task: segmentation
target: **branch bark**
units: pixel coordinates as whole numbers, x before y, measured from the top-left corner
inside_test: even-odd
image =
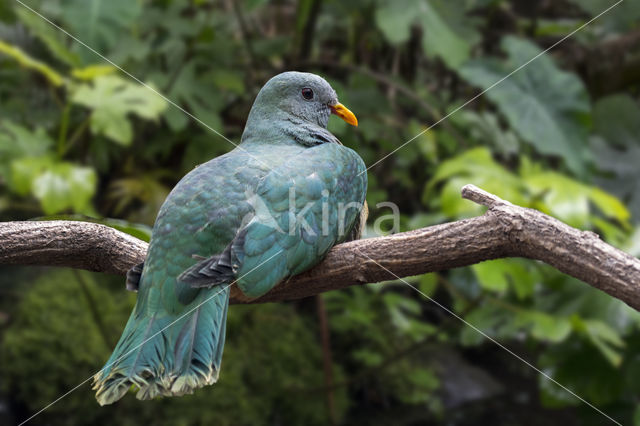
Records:
[[[597,235],[589,231],[580,231],[538,211],[516,206],[472,185],[462,188],[462,197],[488,207],[487,212],[482,216],[383,237],[353,241],[335,246],[321,264],[280,284],[261,298],[250,301],[243,297],[237,287],[232,287],[232,303],[260,303],[296,299],[355,285],[396,279],[378,263],[399,277],[403,277],[471,265],[486,260],[508,257],[522,257],[542,261],[640,310],[640,260],[601,241]],[[91,223],[63,221],[42,222],[6,222],[0,224],[0,264],[46,265],[63,266],[124,275],[129,268],[144,260],[148,244],[106,226]]]

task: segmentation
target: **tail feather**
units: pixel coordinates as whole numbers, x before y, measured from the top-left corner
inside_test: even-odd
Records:
[[[190,312],[184,316],[167,314],[163,316],[157,313],[150,317],[137,315],[134,310],[113,353],[103,369],[93,377],[97,401],[102,405],[110,404],[122,398],[132,386],[139,388],[136,397],[140,399],[149,399],[159,396],[175,396],[191,393],[197,388],[215,383],[218,378],[225,338],[226,320],[229,298],[229,291],[215,288],[209,291],[203,291],[183,312]],[[200,302],[202,305],[194,309]]]

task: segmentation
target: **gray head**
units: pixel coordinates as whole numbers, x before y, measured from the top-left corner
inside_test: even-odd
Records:
[[[309,73],[291,71],[279,74],[270,79],[260,91],[254,103],[248,118],[247,125],[249,127],[264,125],[274,126],[278,120],[284,121],[286,125],[295,125],[299,123],[305,126],[312,125],[326,129],[329,117],[333,113],[352,125],[357,125],[357,120],[351,111],[339,103],[336,93],[326,80],[319,76]]]

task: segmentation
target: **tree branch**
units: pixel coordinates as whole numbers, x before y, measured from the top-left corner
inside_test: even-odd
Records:
[[[104,225],[78,221],[25,221],[23,222],[0,222],[0,264],[13,264],[59,266],[123,275],[133,266],[143,261],[146,255],[147,243],[127,234]]]
[[[393,275],[378,265],[383,266],[398,276],[404,277],[470,265],[487,260],[508,257],[522,257],[542,261],[607,293],[640,311],[640,260],[605,243],[594,232],[578,230],[538,211],[516,206],[472,185],[462,188],[462,197],[488,207],[488,211],[482,216],[383,237],[348,242],[334,247],[323,262],[312,269],[278,285],[263,297],[249,302],[234,285],[231,294],[233,303],[258,303],[297,299],[358,284],[371,283],[394,279]],[[63,221],[41,222],[6,222],[0,224],[0,264],[46,265],[71,267],[124,275],[128,269],[144,259],[147,246],[144,242],[108,227],[92,223]]]

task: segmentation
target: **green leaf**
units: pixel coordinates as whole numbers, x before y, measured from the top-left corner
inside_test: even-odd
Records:
[[[442,212],[449,217],[457,218],[473,216],[482,213],[483,207],[461,198],[460,191],[465,184],[472,183],[520,206],[532,207],[554,216],[574,227],[583,228],[592,228],[595,223],[606,226],[599,226],[602,230],[607,232],[607,237],[616,237],[618,232],[629,228],[630,213],[619,199],[597,188],[587,185],[556,172],[545,171],[538,165],[532,164],[523,156],[521,160],[520,177],[511,173],[494,161],[488,148],[475,148],[441,163],[430,182],[425,187],[422,198],[425,203],[433,199],[434,188],[437,184],[444,182],[438,201]],[[493,278],[484,281],[485,287],[498,291],[506,287],[504,281]],[[592,205],[607,218],[617,221],[616,227],[607,227],[596,214]],[[477,266],[476,273],[489,274],[488,265]],[[526,293],[529,283],[517,290]],[[517,274],[515,270],[511,273]]]
[[[587,139],[587,129],[584,123],[589,118],[590,108],[588,95],[582,82],[575,74],[560,70],[548,55],[544,54],[537,46],[525,40],[508,36],[503,38],[501,46],[508,56],[507,60],[482,59],[469,62],[460,69],[460,75],[473,85],[488,90],[485,95],[494,102],[511,126],[523,139],[531,144],[542,154],[560,156],[572,171],[579,173],[584,171],[589,151],[584,149]],[[542,55],[524,67],[519,68],[538,55]],[[499,81],[513,71],[517,71],[504,81]]]
[[[164,99],[146,87],[130,82],[116,75],[100,75],[93,80],[93,84],[81,84],[72,95],[72,102],[92,108],[91,119],[91,129],[94,134],[101,134],[123,145],[128,145],[132,142],[133,133],[132,126],[126,115],[130,113],[149,120],[157,119],[162,111],[167,107]]]
[[[524,299],[532,294],[536,283],[540,278],[538,271],[528,263],[523,262],[518,259],[499,259],[480,263],[472,266],[474,272],[478,281],[484,289],[492,291],[501,292],[506,291],[509,285],[513,286],[514,291],[519,299]]]
[[[432,297],[438,288],[438,277],[436,273],[428,273],[420,276],[418,283],[418,289],[428,297]]]
[[[16,7],[14,11],[24,25],[41,40],[58,59],[70,66],[78,66],[80,62],[79,56],[68,48],[66,44],[66,40],[64,34],[59,31],[50,24],[26,8]]]
[[[625,206],[616,198],[597,188],[592,187],[555,172],[542,172],[523,177],[529,191],[533,194],[537,194],[544,205],[535,205],[540,208],[575,227],[586,228],[590,227],[590,217],[592,213],[588,202],[593,203],[607,216],[623,223],[627,222],[629,218],[629,213]]]
[[[620,336],[617,331],[604,322],[599,320],[587,319],[583,319],[575,315],[572,319],[572,324],[575,329],[588,337],[591,342],[610,363],[615,367],[619,367],[622,362],[622,354],[619,352],[625,347],[625,343]]]
[[[614,218],[622,222],[626,222],[630,216],[630,212],[620,200],[616,197],[596,187],[591,187],[588,194],[590,201],[594,203],[605,215],[611,218]]]
[[[437,184],[444,181],[445,183],[440,196],[440,201],[443,212],[450,217],[466,217],[481,214],[484,208],[468,200],[462,199],[459,192],[464,185],[472,183],[507,200],[519,205],[526,205],[527,201],[523,196],[523,189],[518,177],[517,177],[493,160],[490,151],[486,148],[481,147],[469,150],[440,164],[431,181],[425,187],[422,200],[426,203],[432,196],[433,190]]]
[[[570,319],[563,317],[553,316],[543,312],[526,310],[519,312],[516,317],[516,324],[521,324],[526,327],[530,327],[531,334],[535,339],[557,343],[563,341],[568,337],[572,329]]]
[[[39,127],[32,131],[7,119],[0,119],[0,176],[9,179],[9,167],[12,160],[26,156],[32,156],[36,157],[45,154],[53,144],[52,140],[43,128]]]
[[[32,189],[34,194],[41,202],[43,209],[46,213],[52,213],[63,210],[70,207],[75,211],[85,211],[89,205],[92,196],[95,190],[96,180],[96,176],[93,170],[87,167],[76,166],[69,163],[61,163],[56,165],[36,178],[32,184]]]
[[[54,214],[70,208],[76,212],[84,213],[92,211],[90,202],[95,192],[97,179],[96,175],[93,169],[66,162],[57,162],[49,157],[23,157],[11,163],[12,179],[12,188],[21,195],[32,194],[39,200],[45,214]]]
[[[457,68],[469,58],[472,43],[478,40],[478,36],[465,16],[466,9],[458,4],[439,0],[422,1],[406,0],[384,3],[376,12],[376,24],[390,43],[399,44],[408,41],[412,25],[419,24],[423,29],[422,46],[427,55],[440,57],[446,65],[452,68]]]
[[[463,110],[451,117],[458,124],[469,129],[470,137],[475,140],[480,144],[489,144],[499,153],[506,155],[514,155],[518,153],[520,148],[520,141],[513,131],[503,129],[499,122],[498,116],[488,111],[478,112],[467,110]]]
[[[457,69],[469,58],[471,47],[470,40],[477,38],[475,33],[469,33],[470,24],[461,23],[464,11],[459,5],[452,2],[436,0],[421,2],[423,35],[422,44],[426,54],[439,56],[450,68]]]
[[[47,169],[51,165],[52,161],[50,157],[23,157],[13,161],[10,165],[11,174],[9,182],[11,190],[20,195],[25,196],[31,193],[33,180]]]
[[[417,1],[401,0],[394,4],[390,3],[386,3],[381,7],[376,10],[375,18],[377,26],[382,32],[388,41],[393,44],[399,44],[407,41],[409,38],[411,26],[416,20]]]
[[[540,355],[538,366],[557,381],[598,406],[605,406],[619,400],[621,396],[628,392],[625,388],[622,376],[626,373],[612,366],[593,345],[588,344],[584,339],[572,338],[560,345],[554,345]],[[542,392],[542,401],[545,405],[555,407],[582,404],[579,400],[544,377],[540,376],[539,386]],[[598,420],[593,424],[599,424]]]
[[[502,268],[502,263],[505,261],[498,260],[493,261],[488,261],[473,265],[473,270],[482,287],[488,290],[499,292],[503,292],[507,290],[508,286],[508,277]]]
[[[389,313],[390,318],[393,325],[400,330],[408,330],[411,326],[411,317],[419,314],[421,309],[419,304],[414,300],[397,293],[389,292],[382,296]]]
[[[521,334],[523,330],[529,331],[532,337],[538,340],[558,343],[564,341],[570,334],[572,330],[572,323],[568,317],[551,315],[544,312],[520,308],[518,305],[505,304],[505,302],[491,302],[477,308],[465,317],[468,322],[489,336],[500,339],[513,338]],[[460,337],[462,345],[472,345],[481,343],[484,339],[483,335],[471,327],[467,327],[461,331]]]
[[[222,131],[222,123],[219,117],[219,112],[224,104],[221,93],[216,88],[216,84],[229,84],[233,89],[234,85],[238,86],[239,82],[233,82],[229,79],[225,80],[223,74],[212,73],[204,74],[198,73],[198,65],[195,61],[191,61],[182,68],[173,83],[167,95],[173,101],[186,107],[187,110],[200,120],[218,131]],[[170,108],[166,110],[165,117],[169,125],[174,132],[182,130],[188,123],[189,119],[183,112],[176,108]],[[198,124],[206,129],[205,125]]]
[[[108,54],[110,50],[116,46],[121,39],[130,37],[128,33],[131,25],[139,18],[142,10],[142,2],[127,0],[66,0],[62,12],[61,17],[74,36],[81,40],[93,49],[104,54]],[[85,47],[77,44],[76,53],[82,58],[84,63],[94,62],[98,59],[96,54]]]

